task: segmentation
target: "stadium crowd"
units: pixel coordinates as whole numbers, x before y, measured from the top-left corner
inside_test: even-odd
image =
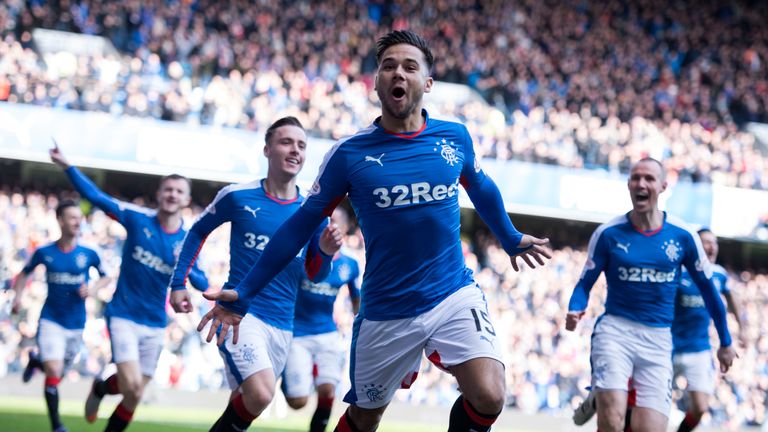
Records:
[[[564,331],[563,323],[568,297],[579,275],[586,256],[584,246],[563,230],[553,227],[548,235],[558,243],[552,261],[543,269],[513,272],[505,253],[486,232],[466,233],[464,244],[465,259],[486,294],[496,330],[504,344],[507,379],[507,406],[527,413],[546,412],[566,415],[582,399],[589,381],[589,338],[593,321],[601,312],[605,285],[599,282],[586,319],[592,320],[574,333]],[[712,410],[712,421],[733,429],[764,423],[768,385],[768,323],[758,318],[768,313],[768,276],[747,271],[732,275],[732,288],[743,308],[747,346],[740,349],[740,361],[727,376],[719,378]],[[223,366],[214,344],[205,344],[194,328],[199,318],[211,305],[196,293],[193,314],[176,314],[168,307],[170,322],[156,377],[157,386],[196,390],[202,388],[218,389],[223,387]],[[0,284],[17,273],[34,249],[55,239],[59,234],[54,212],[59,195],[33,191],[23,192],[4,186],[0,191],[0,254],[6,268],[0,269]],[[19,373],[26,363],[29,352],[33,347],[39,312],[46,294],[44,272],[38,271],[25,288],[21,314],[10,316],[11,291],[2,294],[0,318],[0,354],[3,358],[1,375]],[[86,379],[101,372],[110,361],[110,351],[102,309],[111,296],[112,286],[103,289],[87,300],[88,320],[84,335],[85,343],[79,360],[67,376],[71,379]],[[82,242],[97,246],[108,274],[116,278],[125,233],[121,226],[97,210],[87,217]],[[424,360],[419,378],[409,392],[398,392],[398,399],[417,405],[424,404],[450,406],[456,396],[455,382]],[[217,229],[209,238],[202,263],[214,287],[222,286],[228,270],[228,229]],[[335,318],[344,336],[350,336],[352,317],[350,303],[343,297],[336,304]],[[348,236],[346,242],[349,252],[363,263],[363,243],[359,231]],[[191,220],[202,208],[194,207],[186,211],[185,218]],[[739,326],[731,321],[734,333]],[[338,391],[347,391],[343,383]]]
[[[437,62],[433,76],[439,80],[470,85],[484,95],[484,101],[443,102],[431,112],[465,121],[476,139],[481,156],[625,172],[632,162],[647,154],[664,160],[673,177],[748,188],[768,189],[768,165],[754,136],[741,128],[746,121],[768,121],[768,31],[761,24],[768,17],[758,1],[698,2],[692,8],[681,2],[672,7],[652,0],[573,3],[529,0],[521,2],[445,0],[426,5],[410,2],[346,2],[331,0],[317,2],[177,1],[89,1],[29,2],[14,0],[0,4],[0,101],[129,115],[175,121],[263,130],[275,116],[296,115],[315,136],[338,138],[352,133],[376,117],[372,72],[375,68],[373,39],[386,30],[409,27],[418,30],[433,43]],[[33,48],[36,27],[108,37],[121,54],[65,55],[39,56]]]

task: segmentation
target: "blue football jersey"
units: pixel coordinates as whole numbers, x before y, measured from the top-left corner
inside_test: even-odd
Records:
[[[651,232],[639,232],[629,220],[628,214],[620,216],[598,227],[591,237],[588,248],[588,257],[581,277],[570,300],[569,311],[582,311],[586,309],[589,291],[601,272],[605,272],[607,283],[607,298],[604,313],[618,316],[653,327],[671,327],[674,314],[674,301],[680,281],[682,266],[687,269],[707,302],[707,307],[717,318],[721,343],[725,346],[730,344],[730,336],[727,330],[724,308],[711,279],[712,270],[701,245],[698,235],[690,230],[683,222],[665,213],[662,225],[658,230]]]
[[[222,289],[231,289],[237,285],[261,254],[275,232],[289,216],[299,208],[304,198],[299,193],[295,199],[282,200],[268,194],[262,186],[263,180],[243,184],[229,185],[221,190],[190,229],[182,247],[171,282],[172,289],[184,288],[187,274],[206,238],[214,229],[226,222],[231,222],[230,249],[230,267],[228,279]],[[312,247],[304,247],[251,303],[248,312],[275,327],[287,330],[293,329],[294,308],[297,290],[305,276],[305,263],[307,274],[318,271],[313,260],[319,258]],[[314,242],[318,239],[325,224],[315,231]]]
[[[354,210],[365,241],[366,260],[363,280],[360,315],[368,320],[390,320],[416,316],[430,310],[458,289],[474,282],[472,272],[465,265],[460,243],[460,208],[458,203],[459,187],[462,181],[471,184],[481,181],[485,174],[476,167],[472,140],[464,126],[457,123],[426,118],[424,130],[409,134],[394,134],[384,129],[377,123],[336,144],[326,156],[310,195],[304,205],[310,212],[330,211],[347,193]]]
[[[78,291],[83,284],[87,284],[89,280],[89,270],[92,266],[97,270],[100,276],[105,276],[98,253],[92,249],[79,245],[68,251],[61,250],[55,242],[36,250],[29,261],[21,271],[28,276],[38,265],[45,265],[48,293],[42,309],[40,318],[50,320],[68,329],[83,329],[86,321],[85,299],[81,298]]]
[[[322,282],[314,283],[307,279],[304,279],[297,295],[294,327],[294,336],[316,335],[335,331],[336,327],[333,317],[333,306],[341,287],[348,286],[350,298],[358,298],[360,293],[357,283],[357,279],[360,275],[358,263],[355,259],[340,253],[339,257],[334,257],[331,273]]]
[[[672,328],[674,353],[688,353],[706,351],[711,349],[709,334],[709,326],[711,318],[700,292],[688,273],[684,270],[675,301],[675,313]],[[728,278],[727,272],[721,266],[714,264],[713,269],[712,281],[721,294],[729,292],[727,284]]]
[[[372,320],[391,320],[417,316],[431,309],[460,288],[473,283],[472,271],[465,266],[460,241],[459,185],[463,186],[481,216],[510,255],[519,254],[522,235],[514,227],[505,211],[499,188],[480,168],[475,159],[472,140],[462,124],[429,118],[423,110],[425,121],[420,130],[409,133],[393,133],[382,128],[377,120],[369,127],[336,143],[326,155],[306,201],[275,235],[275,239],[237,287],[239,299],[221,305],[238,314],[244,313],[250,300],[309,238],[313,229],[348,195],[363,234],[366,250],[366,262],[362,285],[360,317]]]
[[[75,167],[69,167],[66,172],[75,187],[81,195],[125,227],[127,236],[123,246],[120,272],[115,292],[105,311],[105,316],[122,318],[151,327],[165,327],[167,323],[167,316],[165,308],[168,292],[168,285],[186,230],[181,228],[173,232],[167,232],[161,225],[157,217],[157,211],[117,200],[104,193]],[[195,267],[190,274],[190,280],[195,288],[202,290],[208,289],[208,282],[202,271]]]

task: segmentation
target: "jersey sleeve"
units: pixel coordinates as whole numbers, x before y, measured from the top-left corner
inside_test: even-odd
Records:
[[[39,264],[43,263],[43,254],[40,249],[36,249],[32,256],[27,263],[22,269],[22,274],[29,275]]]
[[[351,271],[347,284],[348,289],[350,298],[360,298],[360,290],[358,285],[358,281],[360,274],[359,265],[355,259],[350,259],[349,262],[350,263]]]
[[[325,279],[329,274],[332,267],[333,255],[326,255],[320,248],[319,242],[323,231],[328,225],[327,218],[315,230],[308,244],[305,259],[305,272],[310,281],[317,283]]]
[[[192,268],[189,272],[188,277],[191,284],[194,288],[200,291],[206,291],[210,285],[206,275],[199,267],[196,262],[192,267]]]
[[[472,140],[466,129],[462,127],[464,134],[464,150],[465,158],[460,181],[481,218],[488,226],[500,242],[503,248],[510,256],[516,255],[527,249],[518,247],[523,235],[515,228],[506,212],[501,194],[495,182],[483,172],[476,160]]]
[[[600,274],[605,268],[608,260],[608,253],[607,240],[604,234],[604,231],[599,228],[591,236],[588,248],[588,255],[581,276],[574,289],[569,301],[568,312],[578,312],[585,311],[587,307],[590,292],[593,286]]]
[[[208,286],[206,277],[196,264],[197,258],[209,234],[219,226],[231,219],[232,211],[232,201],[229,186],[219,191],[214,199],[201,214],[188,231],[183,241],[171,279],[170,286],[173,291],[185,289],[188,277],[195,288],[205,291]],[[204,284],[205,288],[200,289]]]
[[[713,281],[712,265],[708,260],[698,237],[699,236],[686,231],[686,245],[683,259],[683,264],[686,268],[692,279],[700,291],[706,307],[715,324],[721,347],[726,347],[732,344],[731,336],[727,325],[726,310],[718,290]]]
[[[336,207],[345,197],[349,188],[347,176],[348,171],[346,158],[340,149],[342,143],[339,142],[327,152],[319,169],[319,173],[310,191],[307,199],[302,204],[302,206],[308,213],[319,214],[329,218]]]
[[[129,204],[120,201],[108,195],[101,190],[86,176],[74,166],[70,166],[65,171],[70,181],[81,196],[103,211],[110,217],[125,226],[127,219]]]

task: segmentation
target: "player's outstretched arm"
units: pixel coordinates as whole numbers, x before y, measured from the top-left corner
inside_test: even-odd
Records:
[[[207,342],[211,342],[218,329],[219,331],[217,340],[217,345],[221,346],[223,344],[230,327],[233,329],[233,344],[237,344],[239,336],[239,324],[244,316],[224,308],[221,304],[217,304],[207,313],[202,318],[197,327],[197,332],[202,332],[207,324],[211,323],[206,339]],[[235,302],[239,299],[237,291],[230,289],[214,292],[202,294],[208,300],[220,302]]]
[[[460,182],[466,191],[481,218],[491,230],[500,242],[503,248],[511,258],[511,263],[515,271],[519,270],[517,259],[518,255],[530,268],[535,268],[534,260],[542,267],[546,259],[551,259],[552,251],[547,247],[548,239],[542,239],[521,233],[513,225],[506,211],[500,191],[494,181],[484,173],[477,162],[472,140],[466,128],[462,128],[464,136],[463,145],[465,157],[460,178]]]
[[[515,228],[506,212],[501,194],[497,186],[490,177],[485,176],[481,171],[473,169],[465,169],[462,178],[462,183],[481,218],[488,226],[500,242],[503,248],[510,257],[512,266],[515,271],[519,271],[517,260],[519,256],[531,268],[535,268],[534,260],[540,266],[544,265],[546,259],[550,259],[553,253],[547,246],[550,240],[537,238],[520,232]]]
[[[605,239],[602,234],[603,230],[601,225],[592,235],[588,247],[588,254],[581,277],[577,283],[569,300],[568,308],[568,312],[566,316],[566,330],[573,331],[580,320],[584,315],[588,305],[589,295],[592,288],[597,279],[604,268],[608,254]]]
[[[69,162],[61,151],[56,140],[52,138],[54,146],[49,152],[49,154],[53,163],[65,170],[69,168],[70,166]]]
[[[102,191],[86,176],[75,167],[69,164],[59,147],[57,142],[53,140],[54,146],[49,152],[52,162],[58,166],[63,168],[70,181],[77,191],[86,199],[102,210],[114,219],[121,223],[125,223],[125,205],[121,205],[120,201],[117,200]]]

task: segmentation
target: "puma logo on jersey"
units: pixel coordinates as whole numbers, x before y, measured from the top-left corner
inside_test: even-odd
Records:
[[[385,154],[386,153],[382,153],[378,158],[374,158],[373,156],[365,156],[365,161],[368,162],[375,162],[379,164],[379,165],[383,167],[383,162],[382,164],[381,160]]]
[[[244,210],[247,211],[252,214],[252,215],[255,219],[257,216],[257,214],[256,214],[260,209],[260,207],[255,209],[251,208],[250,206],[246,205],[245,207],[244,205]]]
[[[483,340],[487,342],[493,347],[494,347],[493,341],[488,338],[484,335],[481,335],[480,338],[480,340]]]
[[[628,251],[630,244],[629,242],[625,244],[624,244],[617,242],[616,245],[616,247],[625,251],[625,253],[629,254],[629,251]]]

